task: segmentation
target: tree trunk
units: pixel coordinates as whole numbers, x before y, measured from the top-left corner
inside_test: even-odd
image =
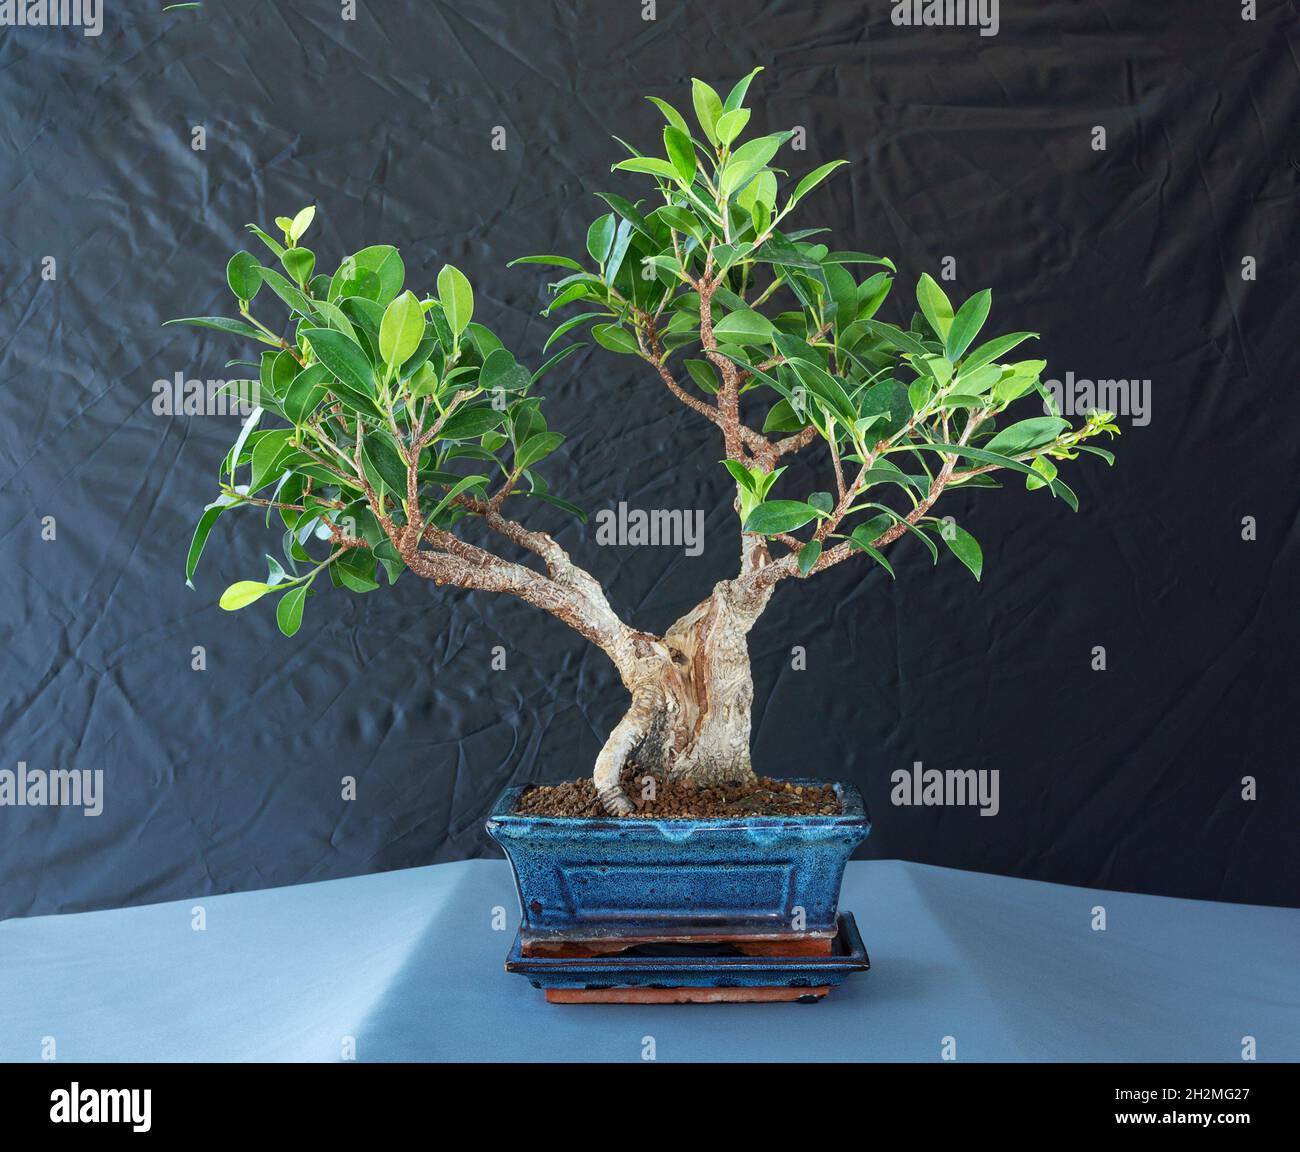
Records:
[[[635,809],[620,786],[620,775],[625,765],[660,780],[690,780],[705,784],[754,780],[750,757],[750,733],[753,690],[746,636],[771,595],[770,588],[756,595],[741,593],[734,582],[721,582],[710,596],[671,626],[662,637],[642,636],[627,660],[616,662],[632,700],[631,708],[614,729],[598,757],[593,775],[600,801],[612,815],[627,815]]]

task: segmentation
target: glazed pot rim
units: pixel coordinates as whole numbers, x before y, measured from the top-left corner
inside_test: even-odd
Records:
[[[524,791],[543,785],[532,783],[507,787],[501,794],[489,815],[490,824],[539,826],[565,830],[591,829],[662,828],[666,830],[683,831],[691,829],[786,828],[800,826],[829,827],[871,827],[862,797],[857,788],[851,784],[814,778],[794,777],[785,782],[801,785],[822,786],[830,782],[841,802],[841,812],[833,815],[809,814],[788,814],[763,816],[705,817],[647,817],[629,818],[562,816],[517,813],[513,810]]]

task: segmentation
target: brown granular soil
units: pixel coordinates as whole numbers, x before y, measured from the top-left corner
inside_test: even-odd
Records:
[[[763,777],[746,784],[698,785],[694,783],[655,781],[654,800],[642,799],[644,775],[625,768],[621,779],[623,790],[637,810],[626,819],[644,817],[701,819],[715,817],[803,815],[839,815],[842,807],[832,785],[804,785]],[[609,818],[598,798],[591,778],[554,785],[540,785],[522,793],[514,812],[524,815]]]

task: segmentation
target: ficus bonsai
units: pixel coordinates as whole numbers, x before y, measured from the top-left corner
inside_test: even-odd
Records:
[[[816,228],[790,229],[799,203],[845,161],[822,165],[783,191],[777,156],[790,131],[741,141],[751,114],[743,102],[757,69],[722,98],[709,84],[693,81],[694,129],[672,105],[651,97],[665,118],[662,156],[630,151],[613,169],[649,178],[648,200],[601,193],[609,209],[586,233],[586,260],[538,255],[513,262],[560,268],[545,315],[576,305],[542,349],[587,324],[597,345],[638,359],[671,397],[717,428],[738,518],[738,568],[660,636],[639,629],[616,614],[597,579],[576,564],[551,534],[526,526],[529,504],[540,500],[583,518],[582,511],[551,492],[546,461],[565,438],[547,427],[537,381],[584,344],[570,344],[530,373],[474,315],[474,295],[465,275],[446,265],[428,296],[404,288],[404,263],[391,245],[364,247],[326,276],[302,242],[315,209],[277,220],[280,238],[248,226],[275,258],[266,265],[239,251],[226,268],[241,319],[203,317],[174,321],[217,328],[264,344],[256,378],[227,386],[258,405],[220,467],[220,494],[201,515],[186,561],[189,582],[216,519],[233,508],[256,507],[283,523],[283,562],[271,558],[267,580],[234,583],[219,602],[232,611],[274,594],[279,628],[292,636],[324,573],[335,586],[366,594],[408,570],[439,585],[508,593],[558,618],[608,654],[632,700],[595,761],[594,783],[611,815],[634,811],[619,782],[626,764],[669,780],[750,781],[751,676],[746,637],[780,583],[802,583],[851,558],[893,571],[884,550],[909,535],[938,562],[941,543],[979,579],[982,549],[966,530],[930,512],[946,489],[997,486],[996,475],[1012,473],[1077,509],[1056,467],[1083,452],[1113,458],[1085,441],[1117,431],[1110,414],[1094,412],[1077,428],[1055,413],[1055,402],[1040,380],[1044,361],[1007,359],[1033,332],[1014,332],[977,343],[992,303],[987,289],[954,306],[937,282],[922,274],[907,328],[878,318],[893,284],[894,264],[882,257],[828,248]],[[825,461],[825,491],[789,491],[784,461],[815,449]],[[253,317],[253,301],[271,294],[288,307],[291,339]],[[1038,415],[1011,416],[1022,397],[1040,406]]]

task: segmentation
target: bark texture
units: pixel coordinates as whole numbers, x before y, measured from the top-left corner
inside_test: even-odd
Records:
[[[689,779],[702,783],[747,781],[754,777],[749,753],[753,692],[747,635],[771,596],[771,587],[751,593],[732,580],[718,583],[710,596],[673,624],[661,637],[645,637],[639,653],[619,672],[632,698],[631,708],[610,735],[595,764],[594,779],[601,801],[610,813],[623,816],[634,809],[619,783],[623,766],[659,779]]]

